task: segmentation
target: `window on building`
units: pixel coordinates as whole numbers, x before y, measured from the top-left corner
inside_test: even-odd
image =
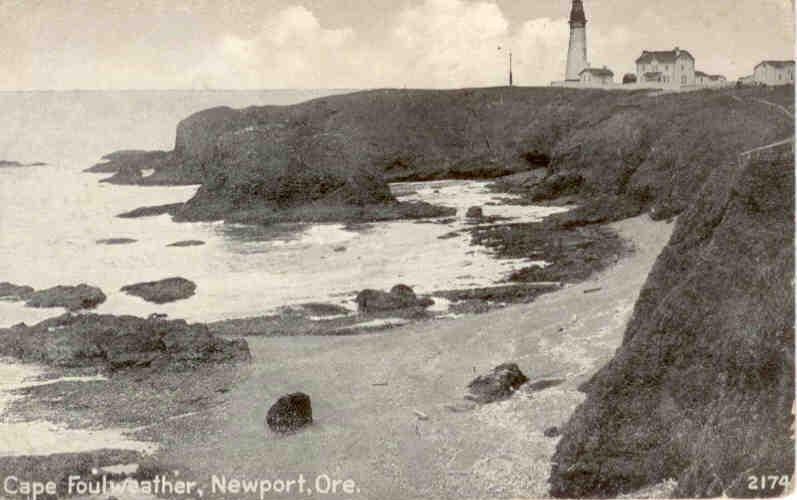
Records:
[[[685,84],[684,85],[687,83],[687,79],[685,75],[684,74],[681,78],[681,84]]]

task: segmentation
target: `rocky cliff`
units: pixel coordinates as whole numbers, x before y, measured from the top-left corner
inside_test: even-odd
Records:
[[[294,210],[295,219],[313,215],[319,207],[381,205],[392,202],[383,181],[494,178],[545,167],[533,182],[513,183],[512,178],[499,184],[506,190],[527,195],[532,202],[574,195],[583,204],[610,206],[625,217],[652,207],[663,216],[682,212],[691,202],[716,164],[732,160],[735,153],[781,139],[791,131],[792,119],[760,102],[760,98],[793,107],[793,98],[787,89],[747,89],[652,95],[648,92],[619,92],[549,88],[494,88],[441,91],[405,90],[379,90],[327,97],[289,106],[254,107],[238,110],[217,107],[192,115],[178,125],[174,152],[142,152],[139,166],[156,170],[150,177],[135,176],[136,159],[127,151],[92,169],[119,173],[116,180],[138,184],[175,183],[202,183],[202,189],[181,214],[185,220],[212,218],[264,208],[277,211]]]
[[[607,497],[670,478],[678,480],[677,496],[768,497],[782,493],[783,482],[762,488],[759,477],[791,475],[794,469],[793,412],[794,396],[794,161],[787,150],[781,159],[726,163],[714,169],[693,205],[679,218],[673,237],[655,265],[640,296],[620,349],[612,360],[583,387],[588,396],[566,426],[556,452],[551,478],[552,495],[562,497]]]

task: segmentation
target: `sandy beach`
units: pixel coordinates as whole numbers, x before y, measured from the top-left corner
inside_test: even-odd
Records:
[[[293,479],[301,473],[311,482],[319,475],[355,480],[361,498],[453,498],[546,496],[550,461],[557,439],[543,436],[544,429],[563,424],[582,400],[578,385],[609,360],[618,345],[644,280],[671,233],[672,223],[652,221],[645,215],[610,225],[635,248],[615,265],[587,281],[543,296],[532,303],[454,320],[425,322],[362,337],[334,338],[323,337],[249,338],[253,359],[246,378],[226,395],[226,402],[210,410],[173,420],[145,432],[163,442],[158,462],[177,465],[201,481],[223,475],[245,479]],[[562,384],[536,393],[521,390],[508,400],[460,412],[465,385],[476,376],[503,362],[516,362],[531,380],[564,379]],[[278,396],[293,391],[304,391],[312,397],[315,425],[295,435],[280,438],[265,430],[265,411]]]

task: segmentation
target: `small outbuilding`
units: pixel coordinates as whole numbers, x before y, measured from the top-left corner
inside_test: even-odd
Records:
[[[588,86],[608,86],[613,84],[614,73],[606,67],[601,68],[584,68],[579,74],[580,84]]]

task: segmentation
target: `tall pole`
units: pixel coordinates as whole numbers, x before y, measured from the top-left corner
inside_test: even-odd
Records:
[[[513,85],[513,78],[512,57],[512,53],[510,49],[509,54],[509,86],[512,87]]]

